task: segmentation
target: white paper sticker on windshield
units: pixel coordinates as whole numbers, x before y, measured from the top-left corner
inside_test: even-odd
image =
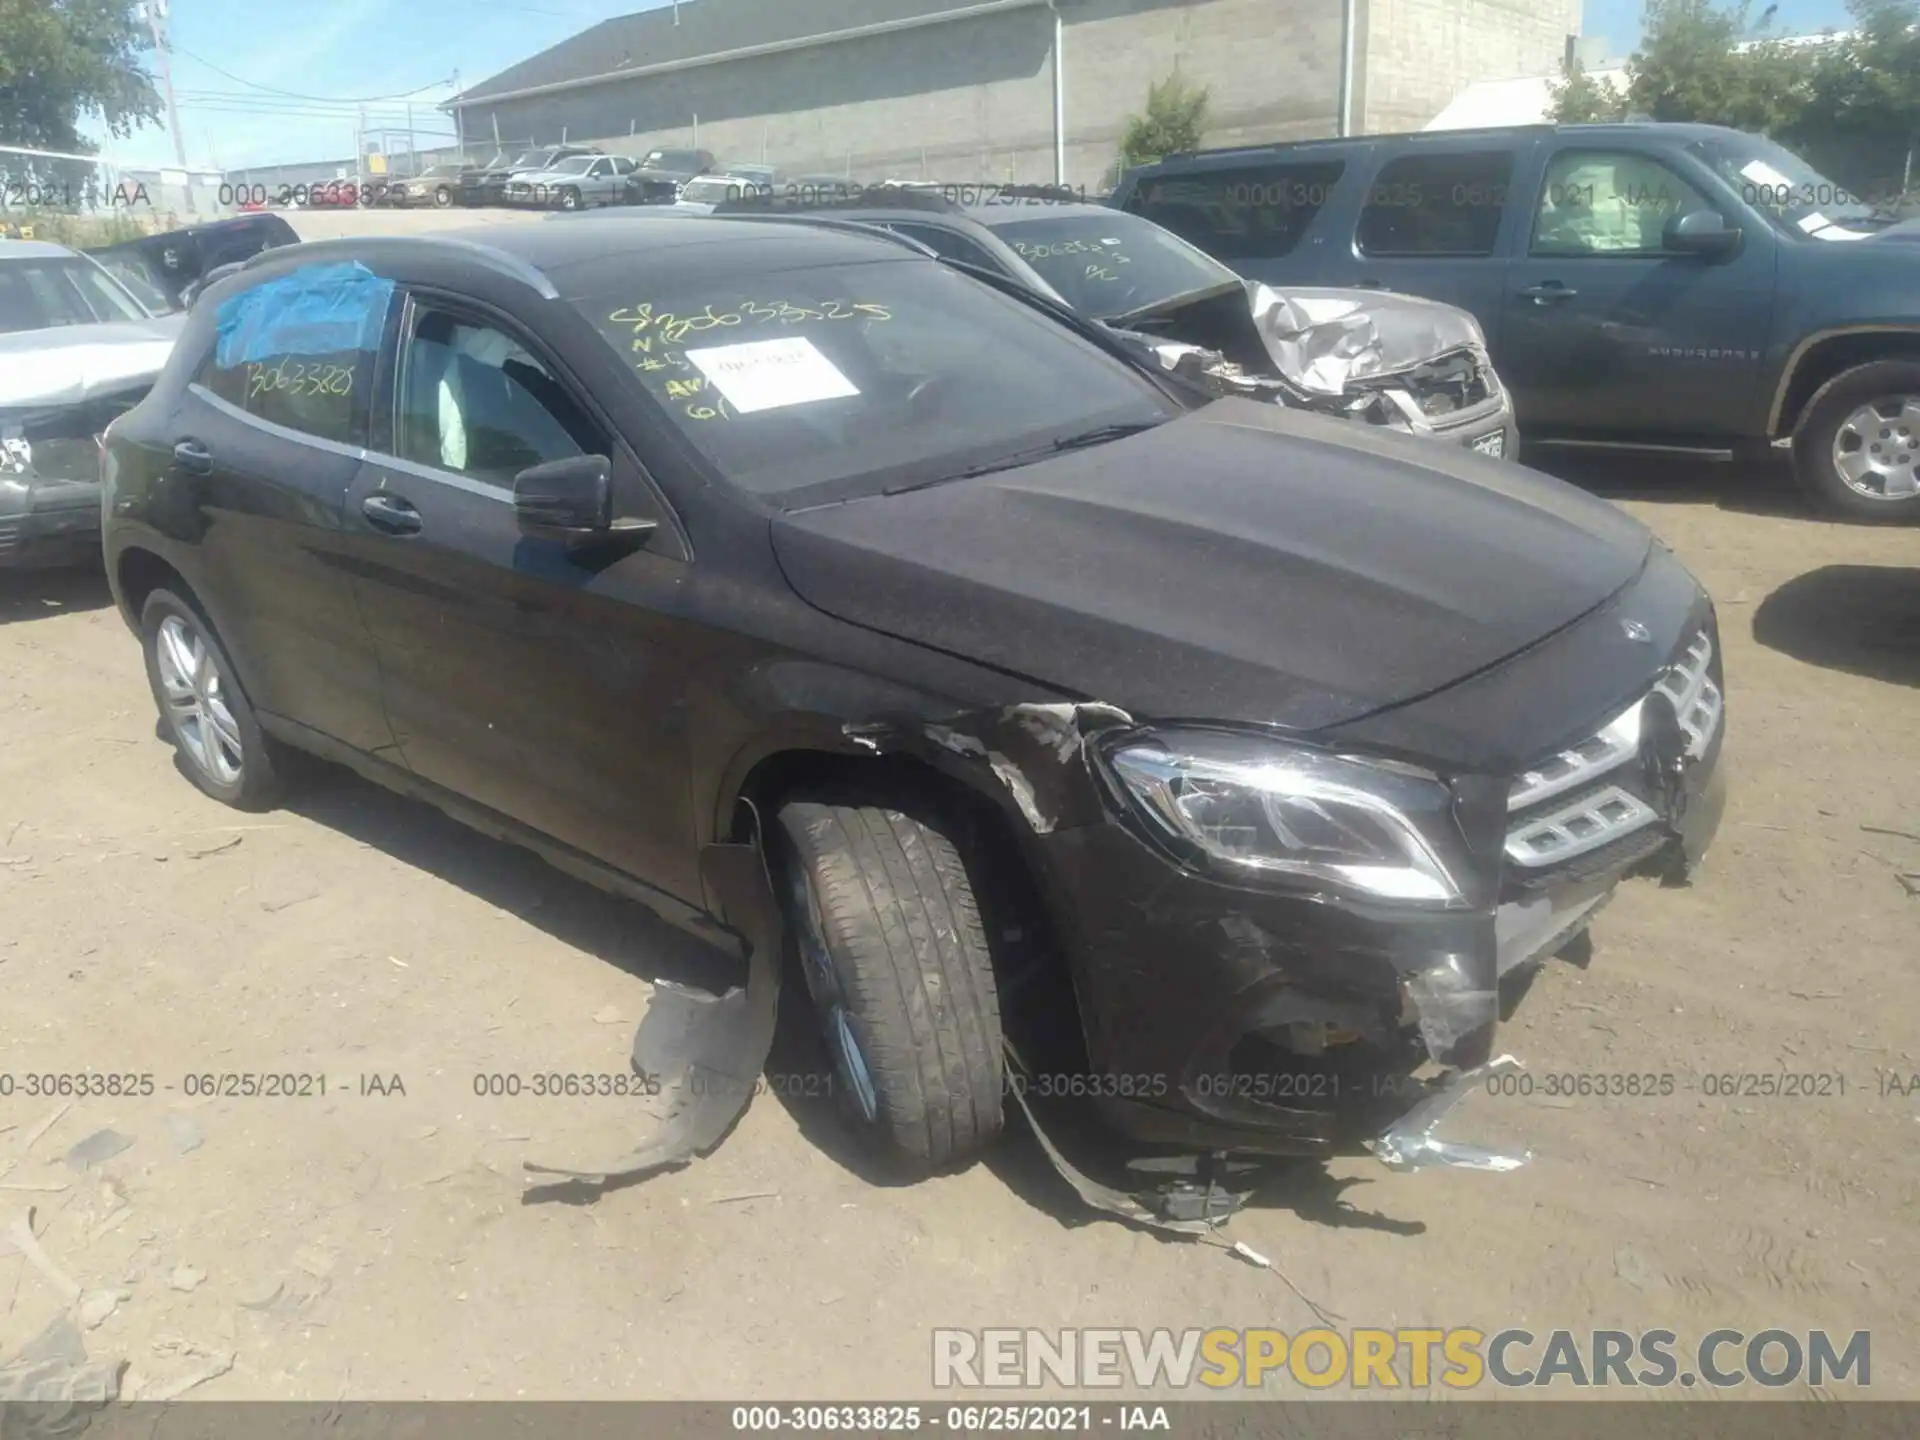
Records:
[[[1865,240],[1871,232],[1844,229],[1840,222],[1833,221],[1821,213],[1817,212],[1800,220],[1797,225],[1809,235],[1831,240]]]
[[[1788,177],[1764,162],[1756,159],[1749,162],[1741,168],[1741,175],[1755,184],[1780,188],[1790,193],[1794,185]]]
[[[808,338],[794,337],[685,351],[685,355],[711,382],[738,413],[746,413],[859,395],[859,391]]]

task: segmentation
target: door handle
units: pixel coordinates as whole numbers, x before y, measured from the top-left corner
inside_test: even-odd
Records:
[[[392,534],[410,534],[420,532],[423,522],[419,512],[411,503],[399,497],[382,492],[369,495],[362,503],[362,513],[371,525],[384,532]]]
[[[190,473],[202,475],[211,474],[213,467],[213,456],[205,445],[195,439],[184,439],[176,444],[173,451],[175,462],[181,469]]]
[[[1555,281],[1525,288],[1520,291],[1520,295],[1539,305],[1547,304],[1575,297],[1579,292]]]

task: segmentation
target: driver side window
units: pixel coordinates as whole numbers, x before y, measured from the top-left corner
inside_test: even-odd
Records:
[[[400,458],[507,488],[519,472],[529,466],[585,454],[610,452],[592,420],[544,365],[508,333],[428,305],[420,305],[403,356],[395,448]]]
[[[1555,156],[1549,165],[1535,215],[1530,254],[1549,257],[1608,256],[1657,256],[1665,254],[1664,232],[1667,222],[1676,216],[1714,208],[1700,192],[1664,164],[1646,155],[1623,152],[1565,151]]]

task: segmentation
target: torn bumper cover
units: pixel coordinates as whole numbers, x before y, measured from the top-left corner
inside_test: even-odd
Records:
[[[1494,455],[1512,455],[1517,443],[1511,401],[1491,362],[1483,333],[1471,314],[1454,306],[1389,292],[1305,288],[1283,291],[1249,281],[1242,306],[1238,295],[1212,296],[1131,315],[1113,323],[1127,340],[1149,351],[1163,368],[1216,394],[1251,397],[1457,443]]]

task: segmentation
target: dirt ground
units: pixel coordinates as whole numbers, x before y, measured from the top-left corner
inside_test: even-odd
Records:
[[[96,575],[0,576],[0,1072],[153,1075],[148,1097],[0,1098],[0,1227],[33,1210],[40,1246],[90,1298],[89,1352],[131,1360],[133,1396],[230,1366],[191,1392],[209,1398],[866,1398],[930,1396],[932,1326],[1307,1326],[1311,1316],[1280,1280],[1220,1253],[1089,1216],[1023,1135],[963,1174],[910,1186],[879,1185],[856,1165],[823,1108],[766,1095],[705,1162],[598,1197],[525,1193],[522,1160],[596,1161],[624,1150],[649,1124],[640,1102],[477,1098],[476,1074],[622,1070],[666,940],[649,917],[422,808],[336,774],[278,814],[242,817],[200,796],[174,769],[156,728],[137,649]],[[1882,1089],[1920,1071],[1920,905],[1897,876],[1920,871],[1920,535],[1813,522],[1753,475],[1723,470],[1585,476],[1655,527],[1718,598],[1727,652],[1732,803],[1707,871],[1690,891],[1631,885],[1598,920],[1591,967],[1549,966],[1505,1035],[1533,1072],[1673,1073],[1666,1099],[1473,1098],[1448,1133],[1527,1144],[1537,1159],[1517,1174],[1390,1174],[1368,1159],[1305,1167],[1228,1227],[1349,1325],[1669,1327],[1688,1340],[1719,1326],[1873,1331],[1875,1394],[1920,1396],[1920,1212],[1915,1203],[1916,1099]],[[0,1354],[10,1353],[68,1306],[49,1279],[0,1243]],[[1705,1098],[1702,1075],[1777,1071],[1842,1075],[1846,1093],[1813,1099]],[[187,1076],[228,1071],[324,1074],[324,1098],[191,1099]],[[132,1143],[81,1173],[67,1151],[105,1128]]]

